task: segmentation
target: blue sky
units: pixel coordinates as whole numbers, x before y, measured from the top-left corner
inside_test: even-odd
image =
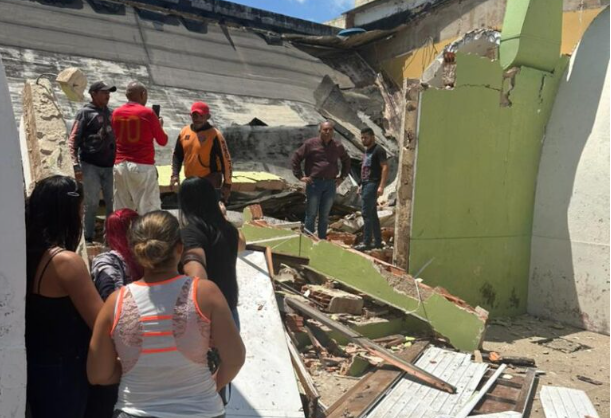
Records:
[[[338,16],[342,13],[354,7],[354,0],[230,0],[236,3],[242,4],[290,16],[321,23],[334,18]]]

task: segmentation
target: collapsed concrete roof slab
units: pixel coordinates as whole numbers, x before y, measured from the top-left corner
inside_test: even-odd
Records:
[[[253,222],[242,225],[242,230],[249,243],[273,239],[265,244],[273,247],[274,252],[309,258],[309,267],[320,273],[330,277],[348,287],[366,294],[370,297],[418,318],[429,324],[433,330],[449,340],[452,345],[460,350],[471,351],[478,348],[483,338],[488,313],[480,308],[474,308],[440,288],[432,288],[424,284],[418,284],[412,276],[406,274],[399,269],[379,262],[372,258],[357,252],[326,241],[318,241],[292,231],[266,226]],[[251,219],[249,214],[245,213],[244,219]]]
[[[190,32],[177,18],[175,24],[163,24],[143,19],[130,7],[126,7],[125,15],[98,14],[86,3],[80,10],[68,9],[35,3],[12,0],[0,2],[0,23],[0,45],[9,46],[146,66],[152,83],[161,86],[197,89],[224,94],[246,95],[255,97],[292,100],[313,103],[312,92],[325,74],[330,74],[342,87],[351,87],[352,83],[348,77],[327,67],[317,59],[288,44],[271,45],[255,33],[242,28],[227,28],[213,23],[208,25],[206,34]]]
[[[324,119],[316,109],[313,93],[325,75],[342,87],[354,87],[350,78],[287,43],[269,43],[255,32],[242,28],[231,28],[208,22],[204,33],[190,32],[177,17],[169,16],[164,23],[141,18],[132,7],[126,6],[123,14],[99,14],[86,3],[80,8],[64,8],[30,2],[7,0],[0,3],[0,16],[11,15],[11,19],[0,17],[0,51],[6,66],[10,92],[17,119],[21,118],[21,94],[24,81],[45,73],[56,74],[68,67],[79,67],[91,81],[103,80],[118,87],[119,91],[111,96],[110,107],[115,108],[126,102],[122,92],[129,81],[138,80],[149,87],[149,103],[160,105],[166,131],[170,138],[176,138],[181,128],[190,122],[189,109],[193,101],[206,101],[210,106],[214,124],[222,130],[234,124],[243,125],[257,117],[270,126],[299,126],[316,125]],[[58,93],[57,98],[66,122],[69,126],[81,104],[68,101],[63,94]],[[300,143],[279,157],[270,158],[267,154],[257,156],[258,160],[289,169],[287,160]],[[156,150],[156,162],[163,165],[171,162],[174,140],[169,145]],[[286,179],[291,177],[289,171],[270,170]],[[248,171],[261,171],[258,167],[244,166],[237,169]],[[244,162],[253,161],[256,156],[251,154]],[[232,151],[237,153],[241,146],[238,142]]]

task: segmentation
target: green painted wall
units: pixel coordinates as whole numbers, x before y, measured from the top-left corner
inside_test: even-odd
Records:
[[[410,273],[416,272],[430,259],[435,258],[421,276],[428,285],[445,287],[449,292],[462,298],[472,305],[480,305],[496,316],[515,315],[526,311],[531,236],[535,187],[544,129],[549,116],[559,81],[568,60],[560,58],[553,73],[522,67],[514,79],[514,87],[509,93],[510,106],[501,106],[502,86],[511,84],[503,83],[501,63],[477,56],[457,54],[456,88],[449,90],[427,90],[422,93],[420,113],[410,249]]]
[[[545,71],[553,71],[560,55],[562,35],[563,0],[508,0],[503,25],[499,55],[502,67],[506,69],[515,66],[524,66]]]

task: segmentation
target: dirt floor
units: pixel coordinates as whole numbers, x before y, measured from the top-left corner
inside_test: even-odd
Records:
[[[529,316],[522,316],[514,319],[492,321],[488,328],[483,349],[495,351],[502,355],[531,357],[535,359],[538,370],[545,372],[540,377],[530,416],[534,418],[541,418],[545,417],[539,398],[539,392],[543,385],[560,386],[584,390],[590,398],[600,417],[610,417],[610,340],[608,336],[582,330]],[[587,383],[577,379],[578,374],[602,383],[598,385]],[[550,338],[555,340],[544,344],[537,344],[536,341]]]
[[[610,413],[610,357],[609,336],[594,333],[525,315],[517,318],[490,321],[483,348],[489,351],[497,351],[500,355],[511,356],[530,357],[535,359],[537,367],[541,372],[530,414],[531,418],[545,418],[539,398],[539,391],[543,385],[560,386],[585,390],[601,417],[608,417]],[[331,405],[359,380],[338,376],[322,371],[312,376],[321,396],[322,403],[327,406]],[[602,383],[600,386],[577,379],[578,374]],[[552,338],[550,342],[539,344],[535,342]]]

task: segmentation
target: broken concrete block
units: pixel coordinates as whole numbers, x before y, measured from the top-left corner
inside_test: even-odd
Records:
[[[85,100],[84,96],[84,92],[87,85],[87,78],[81,70],[75,67],[71,67],[65,70],[64,70],[57,75],[56,80],[69,100],[74,101],[81,102]]]
[[[316,300],[321,303],[326,307],[326,311],[330,313],[348,313],[357,315],[361,314],[363,308],[364,302],[362,297],[337,289],[333,289],[322,286],[314,285],[307,285],[302,288],[308,298]]]
[[[358,354],[356,354],[352,359],[352,361],[346,366],[342,372],[342,374],[349,376],[355,377],[359,377],[363,375],[371,366],[370,362],[365,358]]]
[[[292,268],[285,265],[281,265],[281,268],[278,273],[274,276],[274,280],[281,283],[289,285],[294,285],[299,283],[297,282],[303,283],[304,281],[296,270]]]
[[[327,239],[330,241],[335,242],[339,242],[344,244],[348,246],[353,246],[356,240],[356,235],[350,233],[344,232],[329,232],[327,235]]]

